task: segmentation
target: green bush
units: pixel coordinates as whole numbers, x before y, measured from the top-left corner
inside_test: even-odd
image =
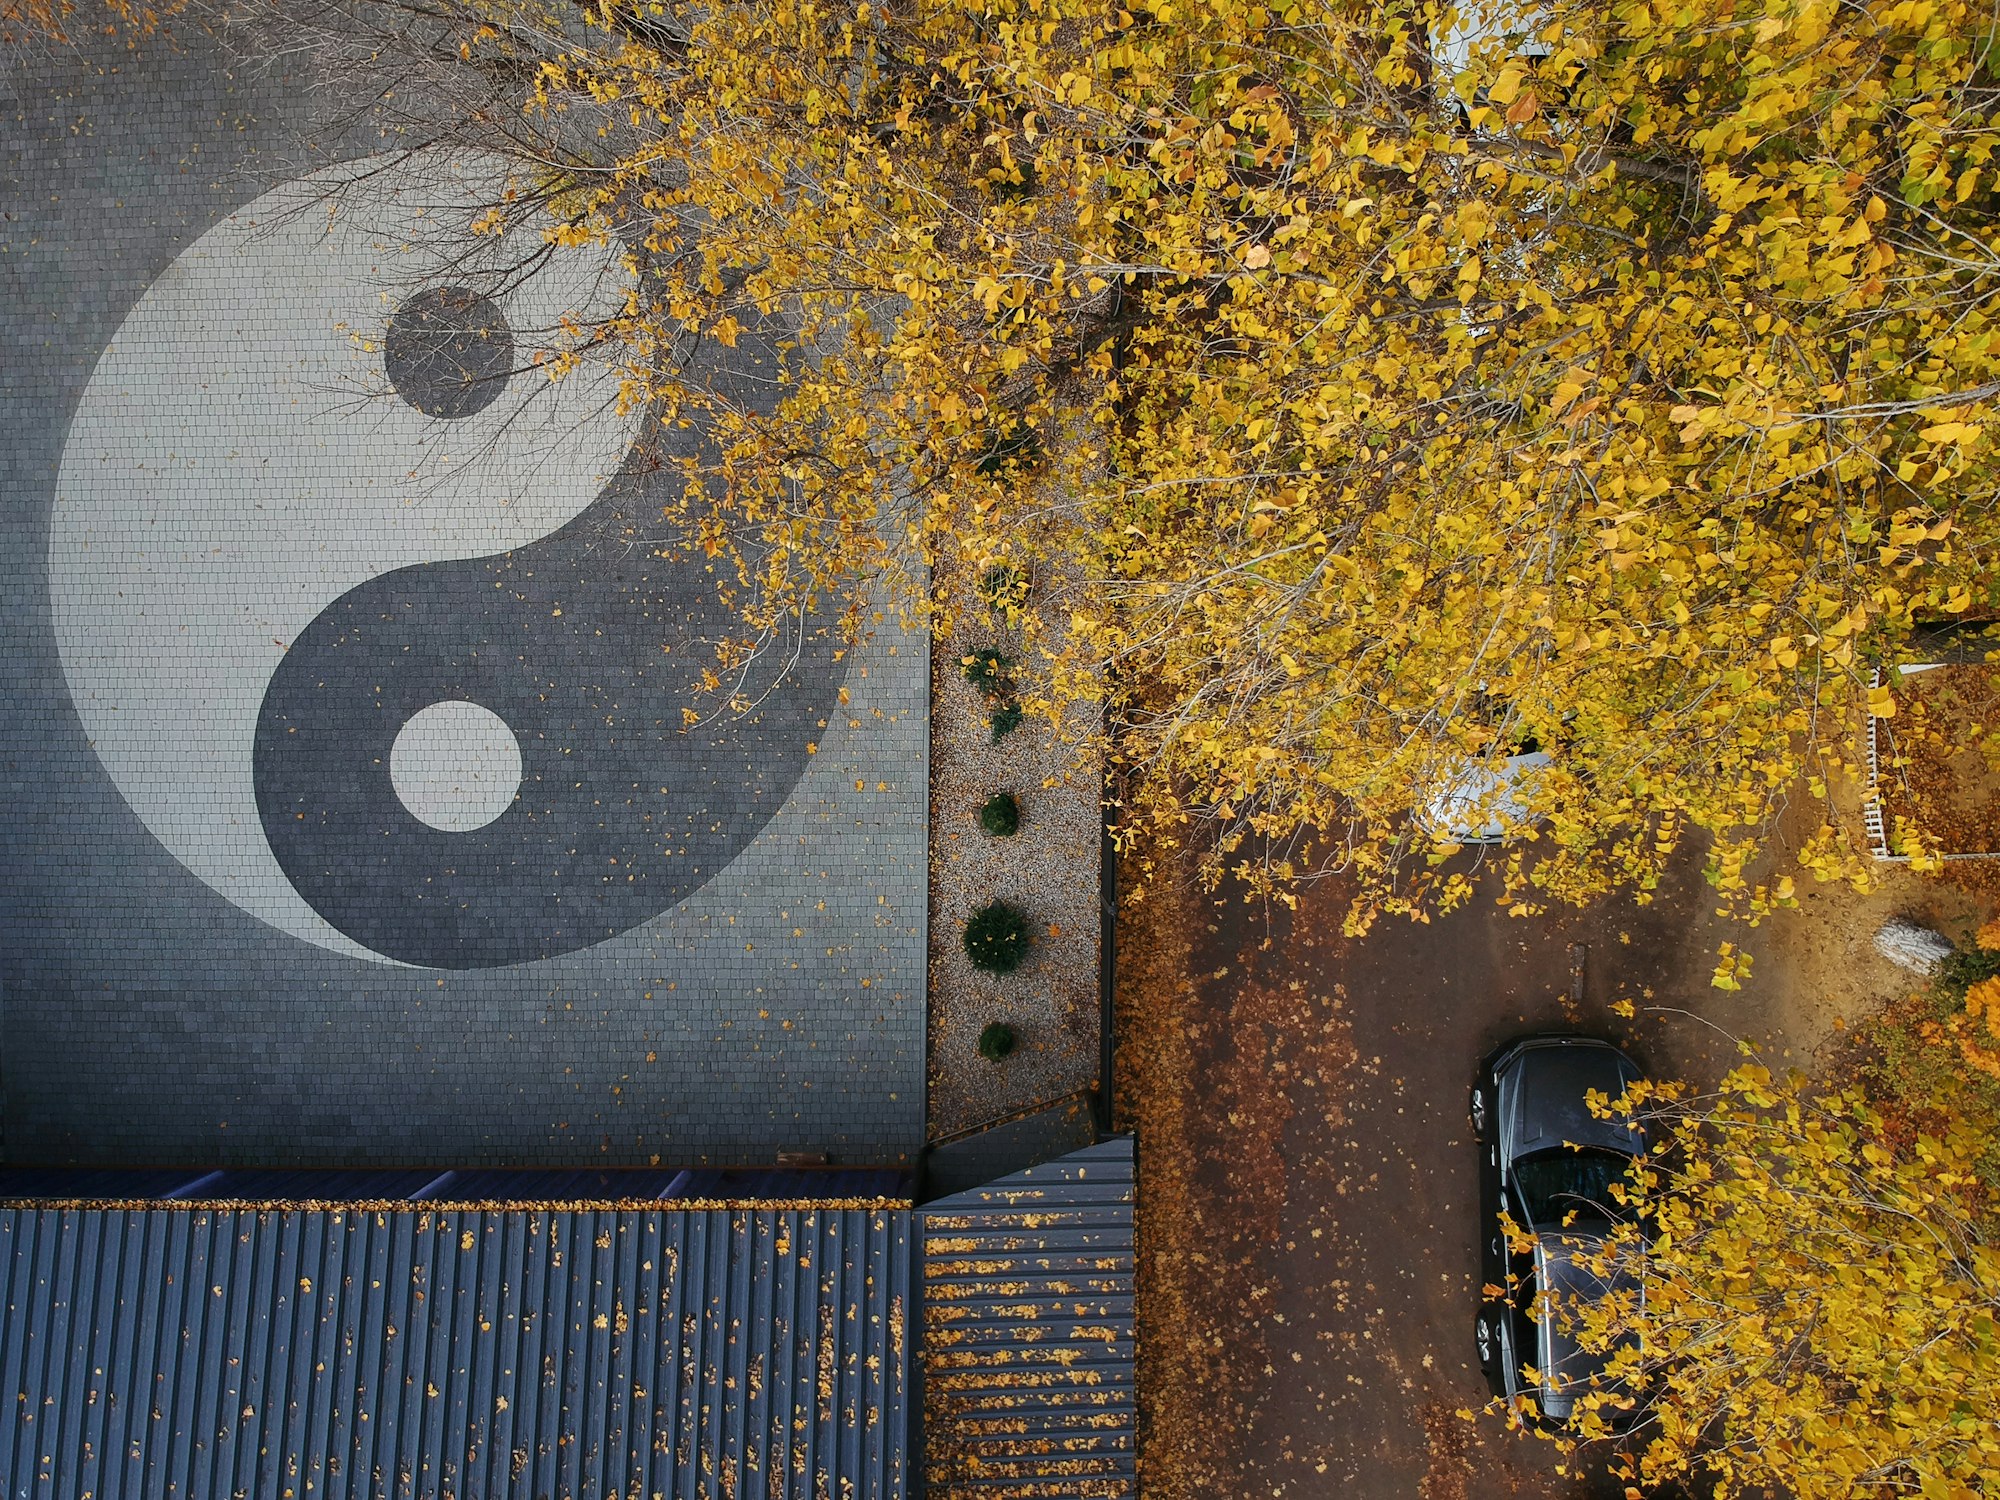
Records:
[[[2000,954],[1975,947],[1970,949],[1958,949],[1945,959],[1933,981],[1933,997],[1938,1006],[1946,1010],[1954,1010],[1963,1006],[1967,992],[1972,985],[2000,974]]]
[[[1026,955],[1031,941],[1025,914],[1008,903],[996,901],[977,912],[967,923],[964,934],[965,951],[974,966],[990,972],[1004,974],[1014,971]]]
[[[987,1025],[980,1033],[977,1044],[979,1055],[997,1063],[1013,1051],[1016,1044],[1016,1035],[1012,1027],[1003,1022],[994,1022]]]
[[[987,172],[986,183],[988,190],[996,200],[1004,202],[1016,201],[1034,193],[1038,186],[1038,177],[1032,162],[1018,162],[1009,167],[994,167]]]
[[[990,608],[996,612],[1005,612],[1009,607],[1018,608],[1024,603],[1026,592],[1026,577],[1020,569],[1010,564],[996,564],[985,571],[977,587]]]
[[[1008,734],[1020,726],[1023,721],[1023,712],[1018,703],[1009,701],[997,706],[992,715],[990,721],[992,740],[996,744]]]
[[[962,675],[985,696],[995,697],[1005,692],[1010,684],[1012,659],[992,648],[980,648],[961,658]]]
[[[994,433],[987,449],[975,462],[975,471],[982,476],[995,477],[1013,468],[1031,466],[1039,462],[1043,454],[1037,431],[1018,418],[1014,418]]]
[[[979,817],[981,825],[987,833],[996,837],[1010,837],[1018,830],[1020,823],[1020,813],[1017,801],[1010,793],[1000,792],[993,795],[981,808]]]

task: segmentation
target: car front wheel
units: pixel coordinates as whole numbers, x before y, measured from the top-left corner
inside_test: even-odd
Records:
[[[1471,1125],[1475,1138],[1483,1141],[1486,1137],[1489,1123],[1485,1088],[1481,1085],[1473,1088],[1470,1095],[1469,1112]]]

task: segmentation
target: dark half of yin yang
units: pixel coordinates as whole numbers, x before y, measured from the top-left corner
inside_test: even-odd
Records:
[[[740,629],[706,568],[634,541],[659,535],[662,496],[683,484],[678,470],[635,456],[589,511],[546,539],[505,555],[408,567],[377,577],[333,602],[293,644],[263,698],[254,750],[255,790],[264,830],[281,867],[302,896],[335,927],[372,951],[413,964],[453,969],[503,966],[571,952],[628,930],[687,898],[746,847],[792,792],[829,715],[844,674],[828,632],[808,621],[795,640],[769,652],[745,689],[757,706],[684,727],[701,669],[714,664],[713,643]],[[520,795],[494,821],[465,833],[432,828],[407,810],[390,780],[391,749],[401,728],[423,708],[447,701],[472,701],[506,722],[522,752]]]

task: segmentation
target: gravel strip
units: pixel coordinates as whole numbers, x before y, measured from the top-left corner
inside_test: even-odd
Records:
[[[962,657],[986,646],[1020,657],[1020,638],[976,596],[964,565],[939,561],[938,582],[960,600],[953,627],[932,653],[928,1135],[935,1141],[1064,1097],[1096,1083],[1099,1057],[1100,770],[1094,757],[1083,764],[1046,721],[1030,718],[995,745],[989,728],[990,703],[961,674]],[[1034,942],[1021,968],[1004,976],[973,967],[962,946],[965,924],[973,913],[997,898],[1026,912]],[[1012,792],[1022,810],[1019,830],[1009,838],[990,837],[979,824],[979,808],[997,791]],[[1013,1026],[1016,1051],[996,1065],[977,1054],[979,1031],[996,1019]]]

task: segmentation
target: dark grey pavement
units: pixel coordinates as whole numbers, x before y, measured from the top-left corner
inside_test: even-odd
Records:
[[[431,263],[398,237],[416,189],[380,189],[378,221],[320,229],[269,211],[291,184],[395,142],[321,131],[310,59],[237,67],[192,34],[177,46],[107,42],[0,71],[0,645],[8,806],[0,874],[0,1080],[9,1160],[275,1164],[757,1162],[801,1150],[861,1163],[906,1161],[922,1139],[927,665],[923,642],[888,631],[838,662],[813,638],[751,716],[681,733],[682,688],[717,623],[712,589],[631,539],[658,504],[623,454],[635,421],[610,411],[601,372],[548,391],[532,371],[489,398],[497,338],[526,350],[560,298],[611,274],[576,257],[556,265],[554,291],[510,288],[422,349],[408,342]]]

